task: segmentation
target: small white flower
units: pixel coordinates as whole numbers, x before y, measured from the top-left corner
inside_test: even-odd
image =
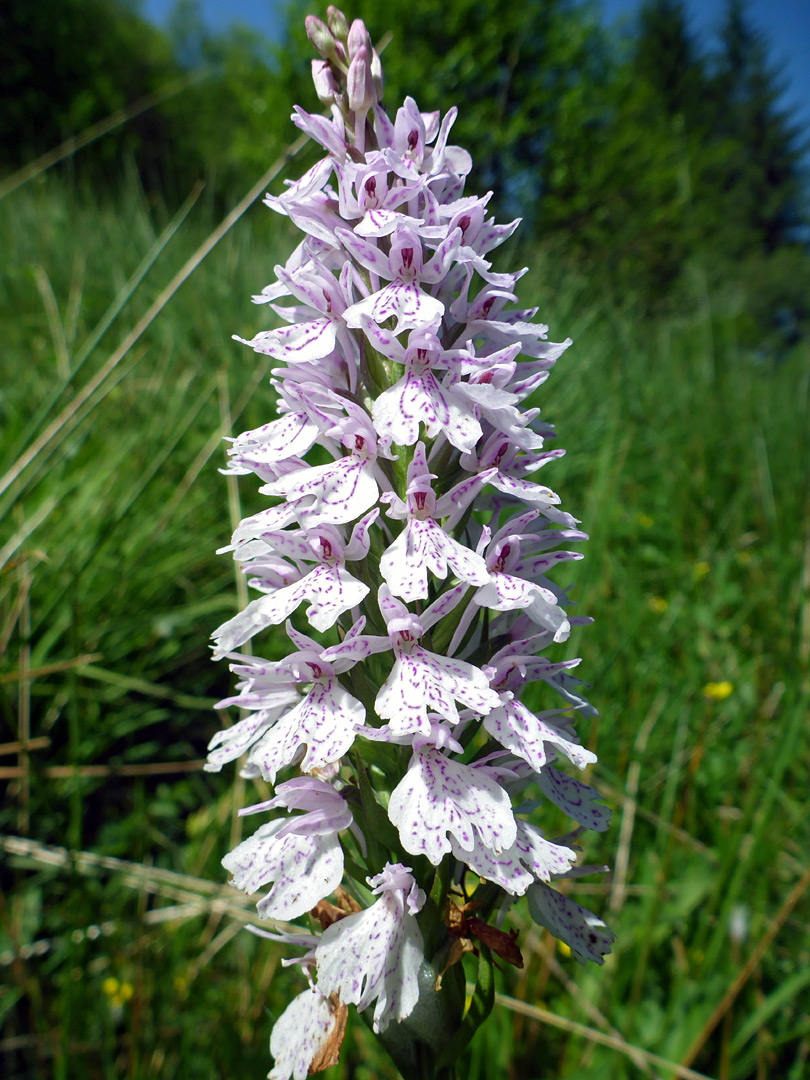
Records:
[[[275,798],[250,810],[256,812],[283,806],[293,809],[304,809],[306,813],[291,818],[274,820],[262,826],[221,861],[231,874],[234,885],[250,894],[269,882],[274,882],[270,891],[257,905],[261,918],[294,919],[308,911],[337,888],[343,878],[344,858],[337,832],[353,826],[353,817],[345,801],[329,784],[312,777],[304,777],[279,785]]]
[[[392,317],[396,318],[395,335],[407,330],[420,330],[429,328],[439,321],[444,313],[444,304],[419,286],[437,283],[444,277],[461,239],[461,232],[458,228],[441,244],[427,264],[423,264],[422,241],[416,232],[407,226],[399,225],[392,237],[390,252],[387,256],[374,244],[346,229],[338,228],[335,233],[351,255],[371,273],[388,280],[388,284],[368,297],[350,306],[344,313],[347,326],[361,328],[365,317],[379,324]]]
[[[427,627],[428,611],[421,617],[415,616],[392,596],[387,584],[379,589],[379,604],[388,624],[389,635],[395,656],[394,668],[376,696],[375,709],[380,718],[389,720],[392,730],[397,733],[420,732],[428,736],[430,732],[429,710],[454,723],[458,722],[456,700],[484,715],[500,703],[500,698],[490,687],[487,677],[482,670],[467,662],[439,655],[424,648],[418,641]]]
[[[312,687],[301,702],[277,721],[252,747],[248,762],[259,767],[262,776],[274,783],[278,771],[297,760],[302,749],[307,747],[300,764],[303,771],[321,768],[339,759],[352,747],[358,727],[364,723],[365,707],[340,685],[333,669],[324,663],[312,671],[313,680]]]
[[[380,511],[375,507],[355,525],[350,542],[346,544],[337,527],[324,524],[309,530],[286,533],[266,532],[261,540],[250,541],[236,550],[235,557],[247,562],[247,571],[259,574],[263,572],[262,554],[275,553],[268,563],[272,570],[273,584],[261,578],[250,580],[252,585],[264,588],[268,594],[250,602],[241,612],[220,626],[212,635],[216,643],[213,657],[218,658],[238,648],[262,629],[284,622],[305,600],[310,602],[305,614],[312,626],[319,631],[330,629],[342,613],[358,605],[369,592],[368,586],[356,580],[345,568],[346,559],[361,560],[368,552],[368,528]],[[287,560],[298,562],[317,561],[318,565],[307,573],[296,572]],[[298,578],[278,587],[274,582],[288,580]]]
[[[315,951],[319,990],[327,996],[338,994],[342,1002],[355,1004],[361,1012],[376,1001],[373,1017],[374,1032],[384,1031],[391,1022],[400,1022],[410,1015],[419,998],[418,974],[423,960],[423,940],[415,916],[424,904],[425,895],[417,886],[408,866],[388,863],[381,874],[367,880],[381,898],[369,908],[333,923],[325,930]]]
[[[326,997],[316,988],[309,988],[294,999],[275,1023],[270,1040],[270,1050],[276,1062],[268,1076],[268,1080],[305,1080],[310,1073],[310,1067],[332,1039],[339,1045],[345,1023],[345,1011]]]
[[[438,519],[451,511],[453,505],[447,496],[437,501],[429,481],[435,476],[428,471],[423,442],[418,442],[408,472],[407,504],[390,492],[382,497],[391,504],[387,516],[406,520],[406,526],[380,559],[380,571],[393,594],[409,602],[428,597],[428,572],[437,578],[445,579],[449,569],[461,580],[473,585],[484,585],[489,579],[486,565],[482,557],[450,536]]]
[[[597,760],[596,755],[580,745],[558,710],[551,710],[535,715],[522,702],[505,693],[501,706],[491,711],[484,721],[484,726],[504,747],[523,759],[539,774],[549,758],[544,746],[551,744],[563,752],[573,764],[582,769]]]
[[[410,335],[407,349],[400,344],[395,336],[364,316],[362,325],[369,342],[383,354],[406,366],[403,377],[379,396],[373,404],[372,414],[375,427],[380,437],[387,436],[400,445],[413,445],[419,437],[419,428],[422,423],[429,438],[443,432],[450,443],[464,452],[471,452],[482,435],[482,428],[473,411],[452,385],[440,383],[433,369],[444,365],[442,347],[433,331],[413,331]]]
[[[569,871],[577,856],[576,851],[546,839],[537,828],[520,819],[516,819],[517,833],[515,845],[496,855],[477,840],[472,851],[466,853],[456,841],[452,840],[453,855],[476,873],[499,885],[507,892],[513,895],[523,895],[535,880],[548,881]]]
[[[271,889],[258,903],[259,915],[263,918],[290,920],[303,915],[336,889],[342,880],[344,867],[343,851],[335,833],[308,835],[283,831],[289,822],[280,819],[263,825],[221,861],[232,876],[234,886],[250,894],[269,882],[274,882]]]
[[[462,748],[442,725],[433,724],[430,741],[421,736],[414,740],[414,753],[406,775],[391,794],[388,810],[390,820],[397,827],[403,847],[412,854],[424,854],[436,866],[453,847],[447,834],[452,834],[458,847],[468,852],[473,851],[477,842],[496,854],[512,846],[518,836],[509,794],[492,777],[484,765],[470,766],[456,761],[442,753],[436,744],[437,740],[460,752]]]
[[[352,414],[337,426],[335,433],[341,435],[341,442],[351,452],[326,465],[299,467],[260,489],[264,494],[285,496],[288,501],[293,503],[297,517],[305,528],[313,528],[325,523],[342,524],[355,520],[378,500],[379,490],[375,468],[377,449],[376,435],[370,420],[363,410],[347,402],[346,409]]]

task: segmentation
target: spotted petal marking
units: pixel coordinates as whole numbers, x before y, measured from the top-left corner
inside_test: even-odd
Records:
[[[310,988],[293,999],[274,1025],[270,1041],[270,1051],[276,1062],[267,1080],[307,1080],[311,1064],[322,1052],[341,1022],[341,1015],[343,1011],[315,988]]]
[[[465,851],[451,835],[451,849],[454,857],[469,867],[471,871],[501,887],[511,895],[523,895],[535,879],[520,861],[520,854],[514,846],[497,855],[482,844],[478,838],[474,836],[474,845],[471,851]]]
[[[308,747],[299,765],[306,773],[340,759],[353,744],[357,728],[363,724],[365,713],[363,705],[343,688],[335,678],[327,677],[315,682],[311,690],[298,706],[286,713],[253,748],[247,762],[259,767],[264,777],[274,783],[278,771],[295,762],[303,746]]]
[[[592,912],[542,882],[537,882],[528,889],[529,910],[534,921],[547,928],[556,937],[568,945],[576,959],[583,964],[590,960],[601,965],[605,954],[609,952],[616,935]]]
[[[529,823],[517,819],[517,836],[515,847],[511,850],[518,852],[520,859],[535,878],[547,882],[553,878],[567,874],[576,860],[577,854],[575,850],[550,841],[543,836],[539,829]]]
[[[605,831],[609,826],[611,810],[599,801],[601,797],[596,789],[569,776],[560,770],[547,765],[536,775],[536,780],[546,797],[580,825],[595,831]]]
[[[287,694],[287,701],[274,709],[263,709],[252,713],[236,724],[215,734],[208,744],[208,757],[203,769],[209,772],[219,772],[224,764],[233,760],[240,756],[255,742],[260,738],[289,705],[298,700],[298,696],[293,690]]]
[[[482,435],[482,428],[472,411],[450,388],[444,388],[429,370],[417,374],[410,366],[403,378],[379,396],[374,403],[372,413],[375,427],[379,435],[391,437],[396,444],[413,445],[419,437],[419,424],[424,422],[429,438],[443,430],[451,444],[465,452],[471,452]]]
[[[356,1005],[360,1012],[376,1001],[373,1017],[374,1032],[384,1031],[391,1022],[400,1022],[410,1015],[417,1003],[419,995],[419,971],[424,959],[422,936],[415,917],[409,912],[396,892],[386,891],[372,907],[333,923],[325,930],[315,951],[318,976],[318,989],[325,995],[338,994],[342,1002]]]
[[[437,578],[445,578],[449,568],[462,580],[474,585],[481,585],[489,579],[485,561],[477,554],[453,539],[432,518],[414,519],[409,521],[405,528],[381,557],[380,570],[392,593],[408,602],[428,597],[428,570]]]
[[[484,721],[484,727],[491,734],[507,749],[527,762],[535,772],[540,773],[548,760],[544,744],[549,743],[558,748],[581,770],[598,759],[596,755],[583,747],[561,728],[552,723],[550,718],[560,715],[556,710],[534,715],[522,702],[512,698],[488,714]]]
[[[574,850],[549,841],[533,826],[516,818],[517,836],[514,845],[497,855],[486,848],[477,838],[472,851],[467,852],[451,837],[453,855],[468,866],[475,873],[500,886],[512,895],[523,895],[535,880],[548,881],[567,872],[577,858]]]
[[[282,818],[263,825],[250,837],[242,842],[221,861],[232,876],[234,885],[250,895],[269,882],[274,882],[273,887],[257,904],[260,917],[286,920],[298,918],[335,890],[342,880],[344,864],[343,852],[335,832],[306,835],[296,832],[277,835],[290,823]]]
[[[388,720],[395,734],[420,731],[429,735],[430,725],[427,715],[428,709],[454,723],[458,722],[457,700],[483,714],[500,704],[500,698],[490,687],[486,676],[481,670],[466,662],[441,656],[416,645],[408,652],[398,651],[393,670],[379,692],[375,702],[375,710],[380,718]]]
[[[398,319],[393,331],[397,335],[407,330],[428,328],[443,317],[445,308],[443,303],[420,289],[416,282],[403,282],[399,280],[390,282],[379,291],[347,308],[343,315],[348,327],[361,328],[363,316],[371,318],[375,323],[382,323],[393,317]]]
[[[249,341],[238,337],[234,338],[252,347],[254,351],[288,363],[308,363],[324,358],[334,351],[338,324],[334,318],[323,317],[307,322],[301,322],[274,330],[261,332]]]
[[[306,412],[289,412],[262,427],[243,433],[233,441],[229,454],[236,455],[248,451],[254,459],[267,463],[274,463],[285,458],[303,455],[311,448],[319,433],[319,429]]]
[[[341,614],[359,603],[369,593],[369,588],[354,578],[340,565],[322,566],[317,567],[300,580],[250,602],[245,609],[218,628],[213,635],[216,641],[214,657],[219,658],[239,647],[264,628],[283,623],[304,600],[311,601],[306,613],[312,626],[322,632],[332,626]]]
[[[324,523],[341,524],[357,519],[377,501],[379,490],[371,470],[371,461],[350,455],[324,465],[299,469],[266,486],[263,491],[268,494],[284,495],[291,502],[307,499],[307,504],[295,507],[297,515],[303,526],[309,529]]]
[[[403,848],[413,854],[425,854],[433,865],[438,865],[444,855],[453,848],[448,833],[453,835],[458,846],[466,852],[474,851],[477,838],[484,847],[497,854],[513,846],[517,833],[508,793],[482,769],[465,765],[441,754],[434,746],[426,745],[415,751],[406,775],[391,795],[388,810],[389,818],[398,829]]]

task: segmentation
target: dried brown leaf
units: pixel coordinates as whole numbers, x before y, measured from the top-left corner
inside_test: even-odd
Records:
[[[482,920],[473,917],[466,920],[468,932],[488,946],[495,953],[508,963],[520,968],[524,966],[522,954],[517,944],[518,932],[513,929],[507,933],[491,926]]]
[[[333,1019],[333,1026],[329,1035],[309,1066],[308,1074],[313,1075],[326,1069],[338,1063],[340,1048],[344,1037],[348,1012],[348,1007],[342,1003],[337,995],[333,994],[329,999],[330,1008]]]
[[[324,931],[329,926],[345,917],[347,913],[327,900],[320,900],[310,912],[311,916],[319,921]]]
[[[447,962],[437,978],[435,986],[436,992],[440,992],[444,973],[454,964],[460,961],[465,953],[473,951],[474,947],[472,943],[468,938],[461,937],[455,939],[451,946]]]

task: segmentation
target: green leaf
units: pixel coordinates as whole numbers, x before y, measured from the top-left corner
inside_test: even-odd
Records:
[[[443,1052],[437,1064],[439,1069],[451,1066],[458,1058],[493,1009],[495,992],[493,965],[491,952],[485,944],[479,943],[479,958],[475,988],[460,1027]]]
[[[790,1004],[810,982],[810,968],[805,967],[786,979],[753,1011],[733,1037],[731,1048],[733,1054],[737,1054],[751,1037],[763,1029],[772,1016]]]

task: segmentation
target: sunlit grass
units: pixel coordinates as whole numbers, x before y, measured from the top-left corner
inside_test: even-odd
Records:
[[[810,542],[807,348],[765,363],[737,348],[734,296],[652,325],[616,311],[532,252],[535,271],[526,289],[556,338],[570,333],[576,341],[537,398],[570,453],[544,476],[591,535],[584,560],[566,571],[579,612],[597,619],[559,650],[579,656],[601,716],[582,725],[584,738],[601,756],[593,777],[615,809],[611,832],[585,839],[584,861],[615,866],[614,877],[573,883],[572,895],[601,912],[619,936],[603,969],[582,969],[522,915],[525,969],[499,978],[502,993],[716,1078],[804,1077],[810,1052],[808,901],[801,889],[810,838],[807,819]],[[1,776],[8,784],[1,831],[187,875],[184,883],[108,865],[47,866],[37,855],[5,858],[0,924],[3,1076],[262,1077],[270,1066],[266,1038],[301,976],[280,967],[280,954],[239,930],[242,921],[202,900],[193,879],[222,884],[220,861],[238,829],[232,771],[215,777],[194,767],[219,723],[209,707],[228,687],[227,671],[209,662],[208,635],[237,606],[232,566],[214,550],[228,541],[236,498],[221,474],[221,433],[260,424],[272,406],[261,358],[230,340],[232,331],[250,338],[267,314],[249,304],[291,246],[279,219],[257,206],[222,240],[56,437],[46,442],[1,494],[0,647]],[[3,323],[0,473],[6,475],[95,376],[215,224],[204,193],[173,224],[132,185],[120,196],[100,203],[44,180],[0,202],[0,301]],[[506,1001],[476,1038],[460,1073],[471,1080],[503,1075],[532,1080],[673,1075],[662,1065],[511,1011]],[[359,1021],[329,1079],[396,1076]],[[238,492],[252,506],[249,481]]]

